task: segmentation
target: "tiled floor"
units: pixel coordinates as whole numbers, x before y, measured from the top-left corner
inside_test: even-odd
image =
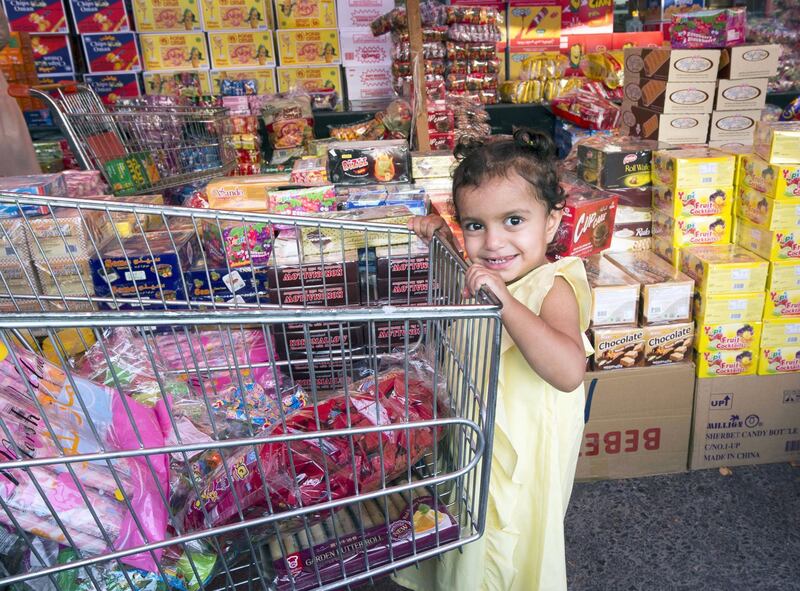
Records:
[[[785,464],[733,468],[730,476],[722,476],[717,469],[667,476],[576,484],[566,522],[567,566],[570,591],[674,591],[800,590],[800,469]],[[387,581],[361,589],[365,591],[401,591],[398,587]]]

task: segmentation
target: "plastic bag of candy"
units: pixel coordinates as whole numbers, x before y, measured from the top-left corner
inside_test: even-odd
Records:
[[[581,88],[575,89],[551,101],[551,108],[556,116],[571,122],[581,127],[600,130],[613,129],[618,126],[620,117],[620,109],[618,105],[612,102],[595,86],[585,84]]]
[[[276,150],[297,148],[302,146],[314,137],[313,132],[314,121],[311,100],[308,94],[297,93],[290,95],[278,95],[269,97],[263,104],[262,115],[271,147]]]
[[[614,89],[622,87],[624,71],[623,68],[624,56],[621,50],[614,51],[594,52],[585,55],[580,64],[581,71],[588,79],[602,82],[609,89]]]

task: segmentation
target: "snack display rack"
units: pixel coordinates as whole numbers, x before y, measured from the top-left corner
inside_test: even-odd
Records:
[[[13,489],[1,499],[0,524],[19,539],[22,549],[43,560],[40,539],[60,557],[46,567],[0,578],[0,586],[47,579],[57,588],[108,589],[115,582],[130,588],[150,582],[154,588],[231,589],[243,585],[265,589],[330,589],[366,580],[463,545],[481,536],[486,514],[500,339],[499,302],[483,289],[477,303],[463,298],[465,263],[453,249],[435,237],[425,261],[428,289],[424,303],[377,297],[383,285],[403,285],[422,261],[411,248],[413,234],[401,226],[3,193],[3,211],[16,213],[0,224],[5,245],[0,303],[0,373],[12,387],[0,421],[7,445],[0,467]],[[232,228],[258,229],[265,241],[244,246],[252,263],[262,247],[272,251],[264,289],[251,304],[206,300],[189,299],[191,276],[225,273],[229,279],[247,271],[214,249],[209,237]],[[57,260],[50,257],[52,242],[67,244],[75,235],[69,224],[82,228],[90,261],[88,269],[69,249]],[[348,262],[346,249],[356,247],[387,254],[357,263]],[[42,239],[35,226],[40,219],[58,220],[56,234]]]

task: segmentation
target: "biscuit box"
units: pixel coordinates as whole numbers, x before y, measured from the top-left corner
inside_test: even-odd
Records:
[[[269,301],[282,306],[323,306],[327,307],[338,306],[359,305],[361,301],[359,283],[353,282],[348,284],[322,285],[289,289],[279,289],[269,288]]]
[[[696,356],[697,376],[701,378],[710,378],[730,376],[738,376],[755,375],[758,365],[758,355],[759,349],[756,347],[751,349],[730,351],[712,351],[698,352]]]
[[[659,211],[654,211],[652,225],[653,237],[669,241],[675,246],[680,247],[707,244],[725,244],[730,242],[731,236],[731,216],[724,217],[720,216],[701,216],[674,218]]]
[[[800,289],[800,259],[792,260],[776,261],[769,263],[769,278],[767,284],[767,290],[774,291]]]
[[[297,88],[301,88],[311,92],[323,90],[333,90],[337,93],[340,104],[344,96],[341,69],[335,65],[330,66],[292,67],[278,67],[276,71],[279,92],[289,92]]]
[[[764,260],[743,248],[732,244],[709,246],[699,246],[681,249],[681,270],[695,280],[697,290],[704,294],[759,292],[765,290],[769,264]]]
[[[621,109],[621,129],[625,134],[635,137],[675,144],[700,144],[705,143],[707,139],[710,116],[706,114],[673,113],[663,114],[634,104],[624,99]]]
[[[770,197],[779,201],[794,200],[800,203],[800,164],[772,165],[754,154],[746,154],[741,157],[741,184],[765,194]]]
[[[709,216],[728,217],[733,213],[734,191],[734,186],[718,188],[712,187],[690,190],[682,190],[674,191],[671,187],[666,185],[657,184],[652,186],[652,207],[673,218],[700,216]]]
[[[296,2],[296,0],[274,0],[277,29],[317,29],[329,27],[337,27],[336,12],[336,5],[334,0],[306,0],[302,2]]]
[[[760,349],[760,355],[757,373],[760,375],[770,375],[800,372],[800,346],[791,347],[787,346],[786,347],[764,348]]]
[[[618,196],[592,188],[574,178],[561,181],[567,196],[560,225],[552,241],[547,248],[547,255],[552,261],[569,256],[577,256],[583,258],[602,251],[608,248],[612,239],[618,200]]]
[[[64,74],[72,74],[76,71],[74,59],[72,53],[72,47],[69,35],[31,35],[30,38],[35,70],[38,76],[56,76]]]
[[[759,78],[768,78],[777,75],[779,61],[781,53],[781,46],[776,44],[764,44],[760,45],[742,45],[722,49],[719,64],[719,77],[722,79],[737,80]]]
[[[208,41],[210,49],[212,67],[216,69],[233,68],[249,68],[275,65],[275,57],[273,40],[271,31],[235,31],[231,32],[208,32]]]
[[[781,290],[777,291],[770,291],[766,294],[763,318],[765,321],[770,320],[789,317],[796,317],[800,318],[800,290]]]
[[[314,388],[321,391],[332,390],[339,390],[347,385],[355,382],[369,374],[371,370],[365,362],[348,362],[346,366],[343,361],[332,361],[315,359],[313,365],[313,376],[309,364],[298,360],[292,360],[286,371],[290,376],[293,383],[308,392],[312,392]]]
[[[214,94],[221,94],[222,80],[251,80],[255,82],[255,92],[260,95],[269,94],[274,94],[277,92],[275,68],[250,68],[239,70],[230,69],[222,70],[211,70],[210,74],[213,91]]]
[[[278,264],[273,260],[268,270],[268,282],[271,289],[280,289],[326,285],[338,285],[356,282],[359,278],[358,271],[358,265],[357,261],[338,262],[312,263],[300,265],[296,264]]]
[[[411,253],[407,255],[397,253],[403,249],[395,249],[395,254],[391,257],[387,254],[384,256],[378,256],[376,260],[376,276],[378,280],[401,279],[412,278],[416,279],[421,278],[427,278],[429,274],[430,262],[430,257],[428,253],[419,253],[417,254]]]
[[[617,266],[630,275],[641,284],[641,323],[645,325],[689,321],[692,314],[692,294],[694,287],[694,281],[654,253],[649,251],[610,253],[605,256]]]
[[[720,50],[714,49],[674,49],[633,47],[624,49],[624,71],[626,79],[629,75],[678,82],[716,82],[720,57]]]
[[[765,299],[764,292],[723,294],[709,294],[705,295],[695,291],[694,300],[695,317],[699,323],[710,324],[724,324],[744,321],[757,322],[762,320]]]
[[[651,250],[661,258],[671,264],[676,269],[680,267],[680,248],[673,245],[669,240],[653,237],[651,240]]]
[[[760,228],[741,218],[737,218],[735,239],[736,243],[770,261],[791,260],[800,259],[800,230],[788,229],[772,231]]]
[[[172,32],[189,32],[202,30],[202,22],[200,16],[199,0],[138,0],[133,2],[133,10],[136,26],[136,31],[140,33],[159,32],[163,33]]]
[[[337,29],[317,29],[315,30],[280,30],[276,32],[280,62],[282,66],[324,65],[341,63],[341,50],[339,40],[339,34]]]
[[[102,34],[81,35],[88,69],[90,73],[116,72],[129,71],[136,72],[142,69],[135,33],[104,33]]]
[[[561,31],[561,6],[559,0],[510,0],[508,7],[508,40],[511,47],[515,49],[522,49],[533,50],[553,47],[557,52]]]
[[[201,33],[171,33],[169,34],[140,34],[139,39],[141,46],[144,69],[148,71],[165,71],[209,69],[209,59],[205,35]]]
[[[694,323],[683,323],[644,327],[644,366],[650,366],[686,362],[692,359],[692,349],[694,337]]]
[[[761,110],[757,109],[756,110],[724,111],[714,111],[712,114],[709,137],[711,141],[719,141],[730,140],[747,143],[752,143],[756,123],[761,119]]]
[[[130,24],[124,0],[70,0],[70,5],[75,31],[79,34],[117,32],[125,32],[130,31]]]
[[[262,212],[267,212],[267,192],[271,189],[277,189],[287,184],[289,180],[288,175],[283,178],[272,175],[253,175],[247,176],[227,177],[210,181],[206,188],[206,192],[210,207],[214,209],[220,209],[241,211]]]
[[[265,30],[270,28],[268,21],[270,10],[265,0],[201,0],[203,27],[204,31],[234,30]]]
[[[744,322],[713,324],[698,324],[697,340],[697,351],[702,352],[725,351],[737,351],[751,349],[761,341],[762,322]]]
[[[800,200],[786,201],[779,201],[769,198],[766,194],[750,188],[743,186],[739,189],[736,204],[736,215],[754,225],[766,230],[779,230],[800,227]]]
[[[346,66],[345,71],[345,78],[347,86],[349,100],[356,101],[387,98],[394,96],[394,86],[395,80],[390,66],[382,64],[363,66]]]
[[[135,297],[153,297],[160,300],[160,290],[170,293],[172,299],[184,299],[184,291],[183,272],[189,269],[198,248],[195,234],[191,230],[181,232],[156,232],[135,235],[118,241],[114,239],[110,240],[101,251],[102,257],[93,257],[90,261],[95,292],[98,296]]]
[[[275,353],[277,358],[286,361],[294,359],[307,359],[309,354],[318,357],[346,355],[350,352],[360,350],[364,345],[364,327],[360,325],[337,325],[327,329],[310,331],[283,332],[275,334]]]
[[[755,152],[762,158],[771,164],[800,164],[800,121],[769,122],[759,121],[756,126],[754,142]]]
[[[626,77],[622,97],[634,105],[646,108],[659,113],[709,113],[713,110],[716,87],[715,82],[675,82],[663,80],[651,79],[631,75]]]
[[[786,346],[800,346],[800,318],[786,317],[785,318],[773,319],[763,322],[760,344],[762,348],[770,348]]]
[[[174,73],[166,72],[143,72],[142,76],[145,94],[149,95],[179,97],[184,96],[207,96],[212,94],[208,71],[183,71]]]
[[[585,182],[606,189],[617,189],[642,187],[650,184],[651,161],[652,150],[658,149],[659,143],[643,140],[638,141],[628,138],[621,142],[619,138],[595,135],[577,145],[578,166],[578,177]]]
[[[728,111],[759,110],[764,108],[766,101],[768,78],[753,78],[744,80],[719,80],[716,92],[716,99],[714,109],[718,111]]]
[[[653,183],[667,185],[674,190],[690,190],[706,187],[729,187],[735,185],[735,175],[736,159],[733,155],[702,147],[685,149],[656,151],[653,155]]]
[[[360,141],[356,142],[338,142],[331,145],[328,150],[327,168],[329,181],[337,184],[354,185],[400,182],[410,182],[410,173],[409,150],[407,142],[403,140],[385,140],[377,142]]]
[[[34,261],[43,261],[53,259],[80,260],[87,258],[96,252],[90,237],[83,217],[75,210],[61,210],[55,217],[45,216],[28,219],[26,226],[27,244],[30,245],[30,250]]]
[[[240,268],[236,269],[229,269],[225,267],[207,269],[202,263],[195,266],[184,274],[190,300],[208,301],[234,303],[268,303],[267,269]]]
[[[595,352],[593,366],[594,370],[609,370],[643,366],[644,360],[644,328],[634,327],[616,327],[612,328],[598,328],[591,331],[591,341]]]
[[[20,33],[69,33],[65,7],[62,0],[42,0],[34,2],[27,0],[3,0],[4,10],[8,23],[9,31]]]
[[[591,288],[592,300],[591,325],[596,326],[631,325],[637,324],[640,286],[636,280],[599,254],[584,259],[584,264],[588,281]]]

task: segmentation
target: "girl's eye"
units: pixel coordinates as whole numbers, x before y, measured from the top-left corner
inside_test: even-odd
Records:
[[[519,225],[523,222],[523,218],[522,218],[518,216],[510,216],[506,221],[507,225],[515,226]]]
[[[482,229],[483,228],[482,224],[474,222],[468,222],[464,225],[464,229],[467,231],[478,231]]]

